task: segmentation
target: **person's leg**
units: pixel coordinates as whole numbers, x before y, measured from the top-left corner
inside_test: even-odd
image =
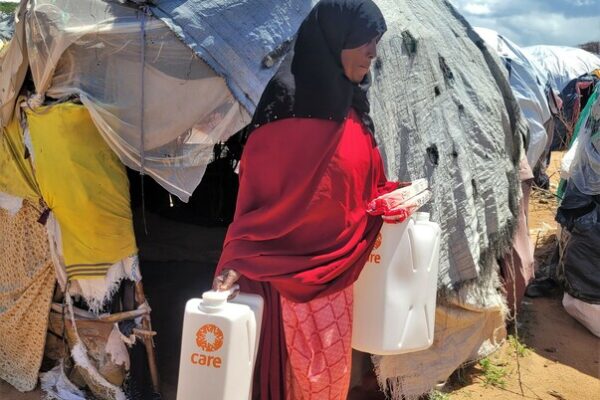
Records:
[[[281,300],[287,351],[288,351],[287,384],[288,400],[346,400],[348,394],[352,362],[351,349],[353,292],[351,287],[337,293],[305,303],[295,303],[282,298]]]

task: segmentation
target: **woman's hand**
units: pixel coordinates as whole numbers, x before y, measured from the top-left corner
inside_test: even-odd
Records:
[[[213,290],[218,291],[225,291],[231,289],[234,284],[238,281],[241,275],[240,273],[232,269],[224,269],[213,281]]]

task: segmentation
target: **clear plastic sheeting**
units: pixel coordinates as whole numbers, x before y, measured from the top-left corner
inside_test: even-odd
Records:
[[[0,123],[1,127],[6,127],[13,117],[15,105],[25,78],[28,67],[25,28],[23,18],[26,9],[24,6],[28,0],[22,0],[20,5],[16,12],[18,19],[15,24],[13,36],[9,42],[0,46]]]
[[[27,19],[28,47],[32,74],[37,92],[53,98],[61,98],[77,95],[89,110],[94,122],[109,145],[119,156],[122,162],[131,168],[147,173],[166,189],[186,201],[199,183],[212,156],[214,144],[226,139],[249,122],[249,115],[233,97],[224,80],[182,43],[164,23],[135,7],[97,0],[36,0]]]
[[[579,130],[577,151],[574,158],[571,168],[571,179],[580,191],[585,194],[591,196],[600,195],[600,85],[598,85],[594,97],[594,101],[588,114],[584,114],[585,121],[581,121]]]
[[[562,46],[556,46],[541,45],[526,47],[523,49],[526,55],[540,64],[544,69],[548,71],[553,87],[561,91],[565,88],[570,81],[586,73],[589,73],[596,69],[600,68],[600,57],[581,49]]]
[[[538,65],[536,61],[529,59],[517,45],[492,30],[484,28],[474,28],[490,49],[498,54],[504,62],[507,68],[510,85],[529,126],[529,144],[527,150],[527,159],[530,166],[535,167],[544,152],[549,138],[544,125],[552,117],[548,103],[546,91],[546,84],[548,80],[548,73],[543,71],[542,67]]]

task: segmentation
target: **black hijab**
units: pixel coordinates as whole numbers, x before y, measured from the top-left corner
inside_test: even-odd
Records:
[[[345,76],[341,60],[341,50],[360,47],[386,31],[385,20],[380,10],[372,0],[320,0],[300,26],[293,48],[287,55],[278,70],[265,89],[257,107],[250,127],[250,131],[270,122],[287,118],[316,118],[341,122],[346,118],[351,106],[355,109],[365,126],[373,133],[373,123],[369,115],[370,107],[366,92],[371,84],[369,75],[359,84],[353,83]]]

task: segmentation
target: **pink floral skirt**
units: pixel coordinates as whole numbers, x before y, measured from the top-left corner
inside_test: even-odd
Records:
[[[281,297],[282,312],[288,356],[287,377],[286,375],[287,400],[346,400],[349,388],[352,358],[351,351],[353,291],[351,286],[337,293],[305,303],[295,303]]]

